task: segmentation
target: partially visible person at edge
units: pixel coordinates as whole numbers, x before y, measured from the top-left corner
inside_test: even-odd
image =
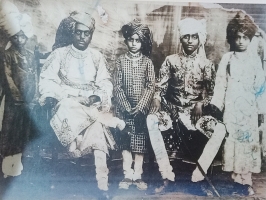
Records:
[[[250,195],[255,194],[252,185],[252,173],[259,173],[261,169],[261,151],[259,138],[258,121],[258,117],[259,111],[257,105],[258,97],[265,91],[265,79],[264,72],[262,68],[262,63],[259,57],[256,49],[252,49],[253,38],[258,29],[254,22],[249,16],[239,12],[229,23],[227,27],[227,40],[230,45],[230,52],[226,53],[221,59],[217,73],[213,97],[211,104],[215,105],[221,111],[223,111],[223,120],[229,135],[225,142],[223,160],[223,170],[232,172],[232,178],[235,183],[235,189],[244,191],[245,195]]]
[[[9,38],[9,41],[5,49],[3,57],[3,70],[2,75],[3,87],[5,98],[5,104],[2,131],[0,141],[1,156],[3,156],[2,169],[4,177],[11,176],[16,176],[20,175],[23,168],[21,161],[23,151],[28,143],[33,137],[34,124],[31,115],[34,107],[38,102],[38,89],[37,66],[35,62],[34,56],[30,51],[25,48],[28,38],[33,35],[33,28],[31,23],[31,19],[29,15],[20,13],[16,6],[9,2],[2,2],[1,6],[0,21],[0,27],[5,31]]]
[[[40,93],[40,100],[41,105],[48,103],[54,104],[53,114],[50,123],[61,144],[66,147],[76,158],[88,154],[93,150],[95,160],[96,174],[96,178],[100,192],[102,198],[109,199],[111,194],[108,191],[108,171],[106,156],[109,155],[109,149],[115,149],[115,142],[112,135],[107,127],[102,123],[101,116],[98,111],[92,112],[91,107],[94,103],[101,102],[97,107],[106,113],[110,110],[113,86],[110,80],[110,76],[107,69],[107,65],[103,55],[98,51],[89,47],[95,27],[95,20],[89,14],[76,12],[66,19],[72,19],[69,31],[71,31],[70,35],[72,34],[71,44],[66,46],[62,45],[55,49],[47,59],[41,71],[39,87]],[[114,122],[113,126],[121,127],[125,125],[123,121],[117,118]],[[62,20],[68,24],[69,20]],[[59,32],[55,37],[60,37]]]
[[[161,192],[165,190],[171,181],[173,181],[172,169],[170,166],[167,153],[164,146],[164,141],[167,148],[180,147],[185,156],[198,161],[205,173],[211,164],[219,149],[226,132],[223,124],[209,116],[200,120],[200,123],[195,127],[202,115],[202,106],[208,104],[212,96],[215,78],[215,69],[213,63],[206,58],[204,47],[207,35],[206,28],[206,20],[198,20],[191,18],[187,18],[180,21],[178,25],[182,47],[181,53],[168,56],[165,60],[160,70],[155,89],[155,93],[151,108],[151,112],[147,119],[148,129],[150,133],[150,138],[161,173],[164,180],[163,185],[155,190],[155,192]],[[192,175],[192,181],[197,182],[205,179],[197,166]],[[178,121],[180,132],[176,133],[172,131],[163,140],[164,132],[171,130],[173,121]],[[201,127],[205,123],[205,128]],[[206,132],[206,126],[209,131]],[[174,134],[182,134],[179,136]],[[185,148],[189,147],[189,151]]]
[[[147,190],[147,184],[142,179],[144,154],[147,153],[148,132],[146,122],[146,118],[149,111],[150,105],[154,92],[155,76],[153,63],[149,57],[152,49],[152,43],[151,32],[147,25],[141,24],[139,21],[135,20],[123,26],[121,30],[125,39],[125,43],[129,51],[119,57],[116,63],[115,83],[114,92],[115,98],[117,105],[117,113],[121,118],[125,120],[128,128],[126,132],[121,135],[120,146],[122,150],[124,179],[119,184],[119,189],[128,189],[132,182],[140,190]],[[131,168],[133,161],[133,155],[134,157],[134,169]]]

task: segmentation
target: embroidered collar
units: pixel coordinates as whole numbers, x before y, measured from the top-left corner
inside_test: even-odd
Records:
[[[196,49],[193,53],[189,55],[185,53],[184,49],[182,47],[182,54],[184,57],[191,58],[195,58],[196,57],[198,53],[198,49]]]
[[[27,53],[26,49],[22,49],[22,51],[20,51],[16,48],[12,46],[11,47],[10,49],[17,55],[21,58],[24,58],[27,54]]]
[[[143,56],[141,52],[135,53],[137,54],[134,54],[128,51],[125,56],[129,59],[134,60],[139,60],[139,59],[143,57],[141,56]]]
[[[79,59],[83,59],[87,57],[89,54],[90,56],[90,52],[89,47],[85,50],[83,51],[79,50],[72,45],[70,47],[70,52],[72,56]]]

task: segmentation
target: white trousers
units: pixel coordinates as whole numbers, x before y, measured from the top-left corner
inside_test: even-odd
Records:
[[[246,174],[233,173],[235,172],[232,173],[232,178],[234,181],[235,182],[236,182],[243,185],[248,185],[252,186],[252,174],[253,173],[249,172]]]
[[[105,153],[102,151],[98,150],[94,150],[95,163],[96,173],[96,179],[98,183],[98,188],[101,190],[107,191],[108,189],[108,175],[109,171],[107,167],[107,164],[106,153]]]
[[[175,180],[175,175],[172,170],[173,170],[169,160],[167,152],[165,146],[163,138],[158,126],[159,120],[157,116],[153,114],[149,114],[147,118],[147,125],[149,133],[149,136],[151,143],[155,156],[159,169],[160,172],[163,179],[167,179],[173,181]]]
[[[207,171],[214,159],[217,154],[217,153],[226,134],[226,130],[225,125],[221,123],[217,123],[217,124],[214,129],[214,131],[212,135],[205,146],[203,151],[198,161],[204,172],[207,173]],[[198,181],[203,179],[203,176],[197,167],[194,171],[192,176],[196,177],[198,178],[194,179],[195,181],[199,180]]]
[[[134,165],[133,170],[132,167],[133,159],[132,154],[131,152],[127,150],[123,150],[122,152],[123,162],[123,169],[124,177],[134,181],[138,179],[141,179],[141,176],[143,172],[143,162],[144,154],[137,153],[133,153],[135,154]]]

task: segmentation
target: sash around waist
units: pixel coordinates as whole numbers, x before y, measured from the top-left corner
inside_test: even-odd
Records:
[[[58,75],[61,80],[64,84],[69,86],[75,89],[79,89],[88,91],[90,90],[94,90],[92,91],[99,89],[98,86],[97,87],[93,81],[89,82],[91,83],[85,84],[79,84],[69,80],[66,76],[64,76],[62,72],[60,71],[62,70],[59,70]]]

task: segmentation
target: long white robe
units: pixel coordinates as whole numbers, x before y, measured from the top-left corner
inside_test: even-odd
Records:
[[[102,54],[96,50],[88,48],[84,51],[79,51],[73,46],[69,46],[57,49],[51,53],[44,65],[40,77],[39,89],[41,95],[40,102],[43,106],[47,97],[52,97],[58,100],[59,102],[56,107],[56,111],[50,122],[60,142],[65,146],[69,145],[76,137],[86,129],[85,134],[87,139],[90,138],[87,142],[86,153],[89,148],[93,149],[97,149],[108,153],[108,145],[114,146],[114,141],[106,141],[106,134],[110,135],[107,129],[103,126],[96,132],[91,133],[90,130],[91,126],[95,123],[95,116],[87,111],[88,107],[82,105],[70,98],[69,95],[74,96],[79,96],[88,97],[94,94],[100,96],[102,102],[102,106],[106,108],[110,108],[113,86],[110,80],[110,76],[106,67],[106,62]]]
[[[236,173],[246,174],[249,172],[259,173],[261,165],[261,154],[259,141],[258,118],[258,111],[257,101],[262,92],[264,87],[265,79],[261,61],[259,57],[253,54],[249,54],[248,52],[229,52],[224,55],[221,61],[217,72],[213,98],[212,98],[211,103],[217,106],[221,111],[224,110],[223,120],[229,135],[224,146],[224,161],[223,169],[226,171],[232,171]]]

